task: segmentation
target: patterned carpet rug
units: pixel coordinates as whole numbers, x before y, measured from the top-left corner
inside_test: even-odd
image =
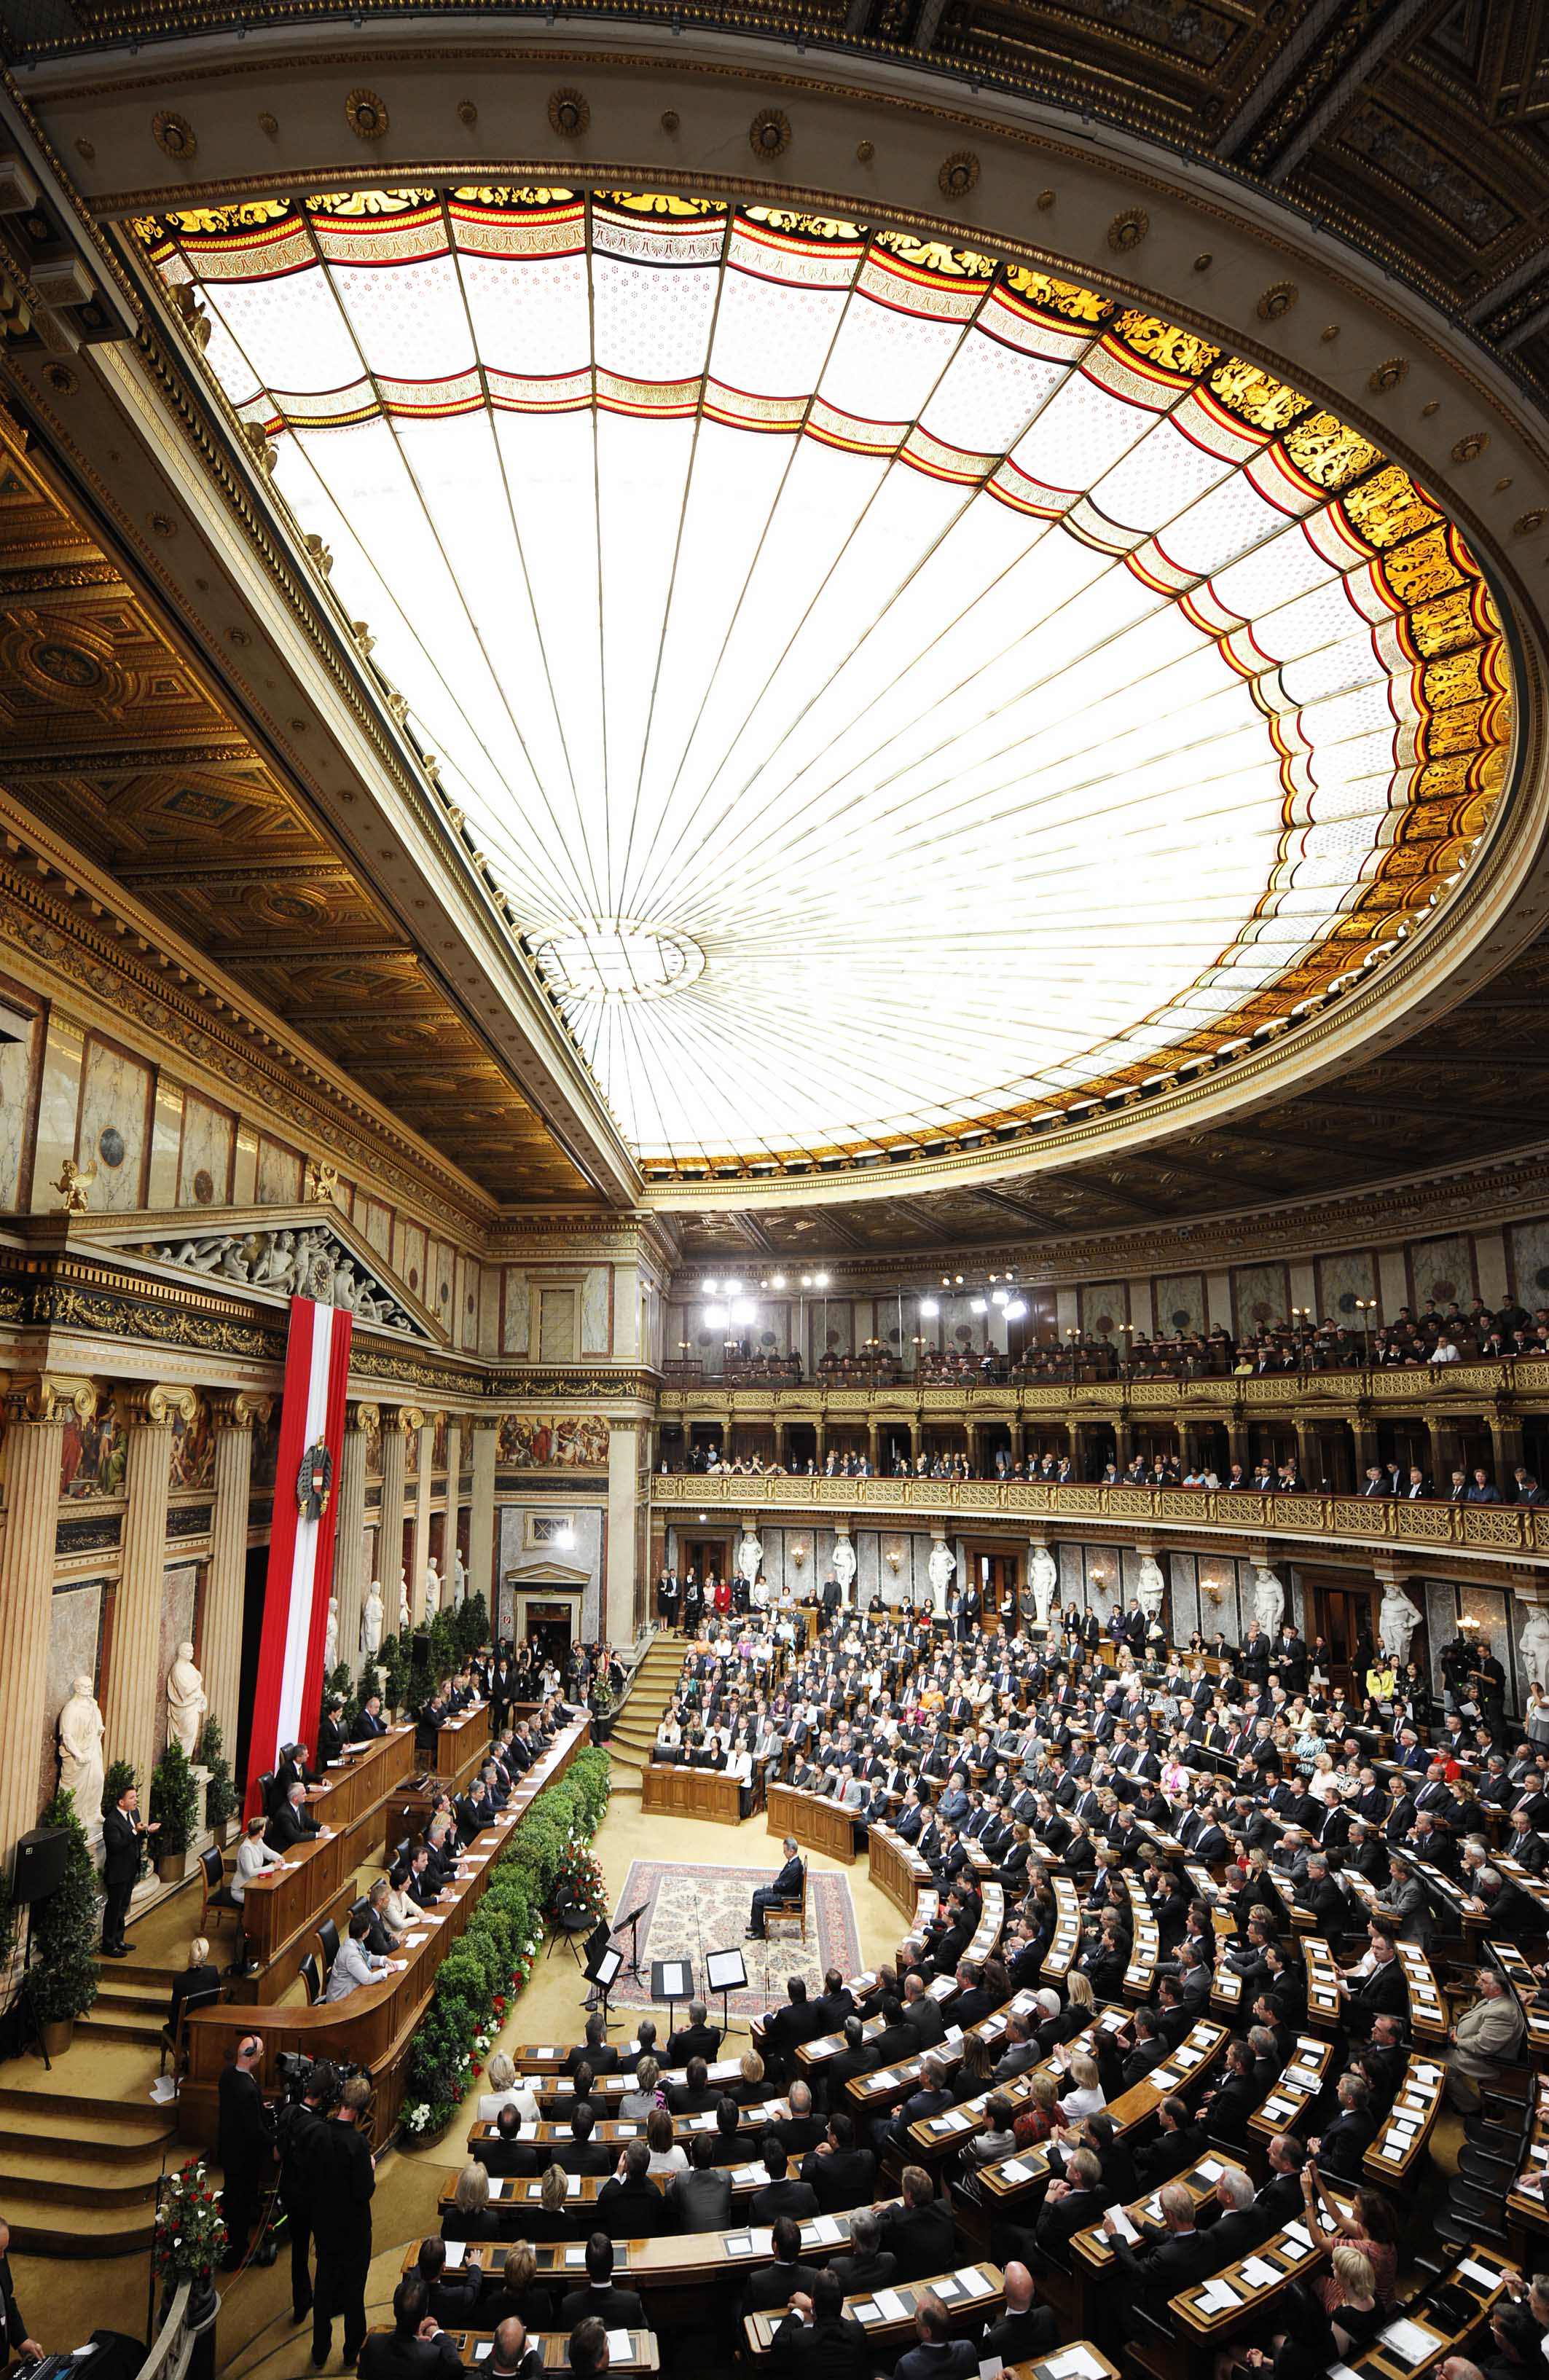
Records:
[[[838,1873],[811,1873],[807,1940],[785,1927],[769,1943],[743,1942],[753,1889],[774,1882],[777,1867],[723,1866],[635,1861],[614,1913],[614,1922],[642,1901],[648,1905],[639,1927],[641,1981],[638,1985],[624,1973],[609,1996],[617,2008],[650,2009],[650,1965],[657,1960],[687,1960],[691,1965],[694,1989],[704,1996],[705,1957],[713,1951],[740,1948],[746,1961],[750,1988],[730,1995],[729,2012],[744,2016],[763,2011],[772,1999],[784,2000],[787,1977],[800,1973],[816,1991],[828,1966],[837,1966],[848,1978],[861,1967],[859,1939],[848,1881]],[[619,1936],[618,1946],[628,1956],[629,1935]]]

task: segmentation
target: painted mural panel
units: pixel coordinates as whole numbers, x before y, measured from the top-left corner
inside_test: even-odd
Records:
[[[506,1271],[502,1343],[504,1353],[524,1355],[529,1351],[531,1324],[530,1293],[525,1275],[514,1269]]]
[[[261,1135],[258,1146],[255,1182],[255,1203],[262,1205],[294,1205],[300,1202],[303,1191],[304,1161],[299,1153],[286,1146]]]
[[[203,1490],[213,1488],[215,1444],[208,1405],[201,1399],[192,1420],[186,1423],[180,1415],[176,1416],[173,1424],[169,1482],[171,1492]]]
[[[611,1350],[611,1271],[608,1266],[587,1267],[583,1279],[580,1305],[580,1351],[582,1355],[606,1355]]]
[[[1318,1319],[1330,1319],[1353,1330],[1363,1326],[1362,1303],[1379,1298],[1379,1285],[1375,1257],[1371,1251],[1356,1250],[1318,1258],[1316,1268],[1317,1289],[1316,1305]]]
[[[547,1468],[606,1471],[610,1433],[607,1419],[595,1415],[561,1415],[556,1416],[508,1414],[502,1417],[497,1439],[496,1466],[511,1469]]]
[[[68,1501],[90,1501],[122,1498],[125,1493],[128,1447],[127,1433],[118,1419],[113,1399],[103,1401],[94,1418],[82,1424],[72,1411],[66,1419],[62,1438],[60,1495]]]
[[[1081,1327],[1085,1336],[1118,1342],[1121,1337],[1120,1326],[1129,1319],[1128,1284],[1126,1281],[1081,1285],[1079,1308]]]

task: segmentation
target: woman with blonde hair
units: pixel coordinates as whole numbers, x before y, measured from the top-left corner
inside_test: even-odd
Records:
[[[447,2209],[442,2222],[442,2239],[450,2241],[478,2241],[498,2237],[498,2216],[491,2208],[488,2171],[482,2164],[473,2159],[464,2168],[456,2184],[453,2205]]]
[[[1028,2075],[1028,2103],[1015,2119],[1013,2131],[1017,2146],[1025,2148],[1045,2142],[1056,2129],[1064,2129],[1067,2112],[1059,2102],[1055,2082],[1048,2072],[1034,2070]]]
[[[766,2095],[764,2061],[757,2051],[750,2047],[742,2053],[738,2062],[738,2083],[736,2095],[739,2104],[745,2106],[758,2104]]]
[[[178,2041],[180,2022],[187,2002],[216,1998],[220,1990],[220,1977],[210,1959],[210,1943],[206,1937],[200,1936],[190,1940],[185,1970],[173,1982],[166,2030],[169,2043],[175,2044]]]
[[[532,2244],[525,2239],[515,2243],[506,2253],[502,2269],[502,2286],[493,2298],[482,2299],[478,2309],[481,2325],[493,2333],[505,2319],[518,2319],[528,2330],[541,2333],[554,2325],[555,2308],[548,2292],[536,2285],[537,2261]]]
[[[489,2087],[480,2096],[478,2103],[478,2120],[493,2124],[497,2120],[501,2108],[507,2105],[516,2106],[524,2121],[536,2120],[539,2113],[536,2095],[529,2089],[518,2085],[514,2062],[506,2052],[497,2051],[488,2059],[484,2077]]]
[[[1078,2053],[1069,2058],[1067,2070],[1067,2083],[1061,2095],[1067,2123],[1072,2125],[1088,2116],[1101,2111],[1106,2105],[1105,2094],[1102,2087],[1095,2059]]]
[[[642,2121],[648,2119],[653,2111],[665,2104],[659,2087],[659,2065],[654,2056],[648,2054],[640,2057],[633,2078],[633,2088],[623,2095],[618,2105],[618,2119],[628,2121]]]

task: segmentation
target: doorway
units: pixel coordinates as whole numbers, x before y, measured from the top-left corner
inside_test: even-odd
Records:
[[[964,1548],[968,1580],[977,1586],[982,1601],[981,1628],[992,1633],[1004,1617],[1009,1633],[1016,1632],[1018,1597],[1021,1582],[1021,1556],[998,1547],[968,1540]]]
[[[1329,1671],[1331,1686],[1342,1685],[1351,1705],[1358,1706],[1364,1690],[1364,1676],[1358,1671],[1355,1651],[1363,1633],[1375,1640],[1380,1597],[1374,1582],[1364,1581],[1348,1572],[1305,1571],[1300,1572],[1308,1616],[1305,1635],[1309,1644],[1321,1633],[1330,1647]]]
[[[256,1696],[270,1550],[267,1543],[248,1548],[245,1570],[238,1730],[232,1772],[240,1791],[244,1791],[250,1753],[252,1719]]]
[[[572,1604],[569,1598],[552,1602],[528,1601],[526,1610],[529,1633],[542,1658],[550,1661],[563,1673],[567,1663],[572,1639]]]
[[[711,1582],[727,1579],[730,1569],[730,1540],[726,1537],[696,1537],[683,1540],[683,1554],[680,1577],[686,1581],[690,1570],[703,1588]]]

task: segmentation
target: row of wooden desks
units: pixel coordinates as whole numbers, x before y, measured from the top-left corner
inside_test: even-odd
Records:
[[[659,2345],[653,2331],[619,2328],[608,2330],[610,2372],[653,2373],[660,2370]],[[570,2371],[569,2332],[528,2333],[526,2347],[541,2350],[543,2371],[558,2373]],[[493,2355],[494,2334],[471,2331],[447,2331],[444,2334],[467,2367],[476,2370]]]
[[[1366,2179],[1391,2191],[1400,2191],[1415,2175],[1426,2153],[1433,2127],[1442,2109],[1445,2071],[1444,2064],[1421,2056],[1411,2056],[1393,2105],[1362,2161]]]
[[[1549,2010],[1538,2005],[1541,1989],[1528,1960],[1518,1945],[1491,1937],[1488,1954],[1513,1991],[1525,2020],[1530,2058],[1541,2070],[1549,2060]]]
[[[283,1863],[249,1881],[243,1893],[242,1922],[248,1957],[274,1975],[274,1998],[294,1978],[294,1961],[287,1968],[281,1954],[299,1941],[310,1949],[311,1934],[350,1888],[358,1867],[383,1847],[387,1822],[384,1803],[414,1767],[414,1730],[408,1724],[391,1729],[325,1769],[321,1785],[309,1796],[308,1808],[323,1831],[286,1852]],[[269,1998],[261,1982],[259,1998]]]
[[[265,2049],[258,2079],[267,2095],[278,2087],[277,2057],[285,2052],[350,2061],[369,2072],[378,2094],[376,2123],[383,2137],[396,2118],[409,2048],[445,1951],[464,1929],[496,1859],[539,1793],[559,1779],[590,1736],[584,1721],[565,1730],[519,1783],[500,1819],[460,1855],[470,1872],[437,1908],[425,1912],[406,1944],[400,1968],[335,2003],[276,2006],[264,2011],[261,2031]],[[179,2138],[207,2143],[215,2138],[218,2079],[241,2036],[254,2030],[250,2008],[224,2004],[196,2010],[186,2022],[189,2066],[177,2101]]]
[[[486,1703],[475,1703],[456,1717],[442,1721],[435,1733],[432,1752],[435,1771],[445,1790],[454,1794],[460,1792],[487,1758],[492,1729],[491,1706]]]
[[[915,2340],[915,2317],[920,2300],[928,2291],[940,2298],[946,2310],[953,2336],[974,2335],[1002,2309],[1004,2282],[1000,2269],[987,2263],[964,2266],[932,2277],[845,2299],[845,2312],[860,2325],[881,2362],[891,2362]],[[775,2312],[746,2314],[742,2327],[747,2355],[755,2362],[767,2359],[783,2315]]]
[[[907,1917],[915,1915],[920,1894],[932,1887],[932,1872],[929,1863],[888,1826],[880,1822],[872,1824],[867,1840],[871,1878]]]
[[[826,1796],[804,1791],[787,1784],[773,1782],[768,1788],[766,1803],[767,1832],[777,1837],[792,1837],[800,1846],[820,1852],[848,1865],[855,1861],[854,1822],[856,1814]]]
[[[647,1814],[663,1813],[735,1826],[739,1823],[742,1786],[737,1776],[729,1771],[690,1767],[685,1764],[651,1762],[642,1772],[641,1809]]]

